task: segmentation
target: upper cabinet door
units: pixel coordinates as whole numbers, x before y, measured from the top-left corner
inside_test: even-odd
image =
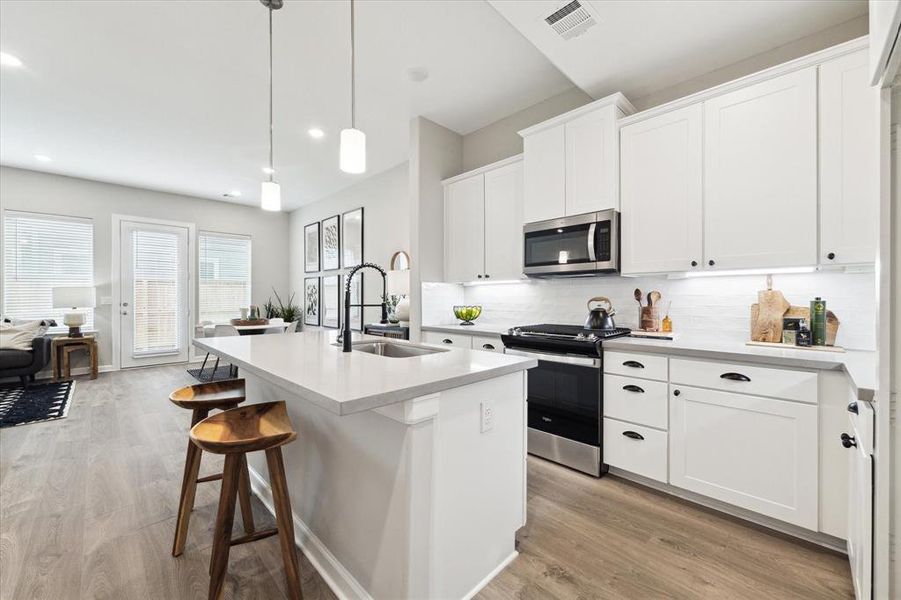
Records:
[[[831,61],[820,66],[819,86],[820,178],[820,264],[845,264],[874,263],[877,252],[878,225],[878,140],[877,117],[879,94],[878,89],[868,85],[868,52],[864,50]]]
[[[522,275],[523,232],[522,204],[523,182],[523,166],[521,161],[488,172],[484,174],[485,188],[485,277],[493,279],[519,279]]]
[[[445,280],[449,282],[460,282],[471,281],[482,278],[485,272],[484,265],[484,176],[480,174],[467,179],[448,184],[445,188]]]
[[[697,104],[624,127],[620,130],[622,274],[634,274],[690,271],[701,268],[702,252],[702,106]]]
[[[705,140],[705,190],[704,213],[705,267],[720,269],[805,266],[817,263],[817,91],[816,66],[769,80],[706,101],[704,106]]]
[[[565,155],[566,159],[565,198],[565,215],[575,215],[607,209],[616,208],[616,182],[617,178],[615,109],[614,105],[595,111],[565,123]]]
[[[524,137],[524,222],[528,223],[562,217],[565,213],[565,140],[564,125],[560,125]]]

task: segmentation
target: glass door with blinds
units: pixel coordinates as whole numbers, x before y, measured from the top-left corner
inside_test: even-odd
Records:
[[[189,229],[183,227],[122,220],[120,236],[121,254],[120,271],[120,360],[122,368],[188,361],[189,355],[189,322],[190,318],[188,252]]]

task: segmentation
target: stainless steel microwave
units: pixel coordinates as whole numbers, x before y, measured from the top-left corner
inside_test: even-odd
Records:
[[[525,275],[532,277],[575,276],[619,272],[619,215],[614,209],[526,224],[523,229],[524,237],[523,271]]]

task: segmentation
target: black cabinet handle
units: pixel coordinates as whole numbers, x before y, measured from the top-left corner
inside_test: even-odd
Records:
[[[644,440],[645,438],[640,434],[634,431],[629,430],[631,431],[625,431],[621,434],[632,439],[639,440]]]
[[[623,390],[631,392],[640,393],[644,393],[645,391],[640,387],[635,385],[630,384],[623,386]]]
[[[453,341],[450,339],[446,338],[442,340],[442,343],[447,344],[453,344]]]
[[[849,448],[857,446],[855,438],[846,433],[841,433],[841,442],[844,448]]]
[[[698,263],[696,262],[698,261],[692,260],[690,264],[691,264],[692,267],[697,267]]]
[[[711,258],[708,262],[709,267],[710,266],[714,266],[715,265],[715,261],[712,259]]]
[[[675,396],[677,396],[681,395],[681,391],[677,389],[673,392],[674,397]]]
[[[485,278],[490,278],[490,275],[489,274],[485,274]]]
[[[750,378],[740,373],[729,372],[720,375],[720,378],[729,380],[746,382],[750,382],[751,380]]]
[[[830,251],[827,255],[827,259],[832,260],[834,260],[835,256],[835,253],[831,252]]]
[[[859,414],[858,403],[855,401],[853,401],[848,404],[847,408],[847,412],[855,414]]]
[[[482,348],[488,350],[494,350],[495,348],[495,346],[489,343],[486,343],[482,345]]]
[[[624,362],[623,361],[623,366],[625,366],[635,368],[639,368],[643,369],[644,365],[639,362],[632,360],[628,360]]]
[[[478,278],[482,278],[483,277],[482,274],[478,274],[477,276]]]

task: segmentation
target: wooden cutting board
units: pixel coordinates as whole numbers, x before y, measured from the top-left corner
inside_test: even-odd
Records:
[[[751,306],[751,340],[759,342],[782,342],[782,319],[791,306],[779,290],[766,289],[758,292],[758,303]]]

